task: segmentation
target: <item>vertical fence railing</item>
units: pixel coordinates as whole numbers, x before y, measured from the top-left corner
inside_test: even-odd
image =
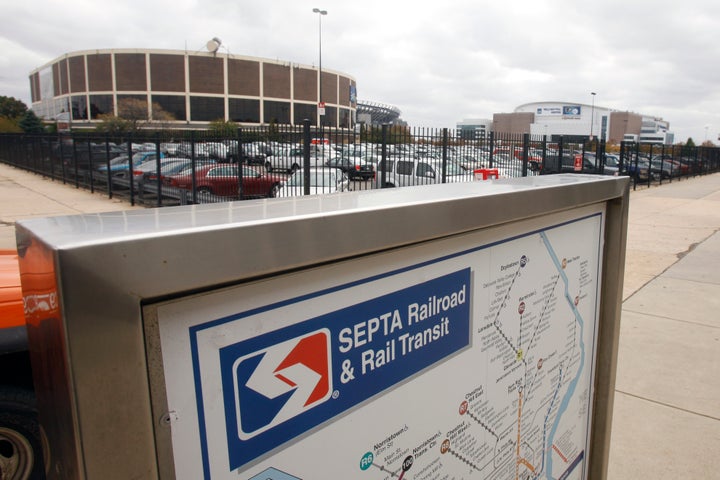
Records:
[[[416,162],[420,159],[438,166],[434,182],[454,181],[449,172],[459,165],[467,169],[498,168],[507,176],[544,175],[568,171],[579,154],[582,158],[581,171],[585,173],[606,173],[604,159],[610,148],[604,141],[596,139],[583,143],[574,138],[540,135],[512,135],[493,132],[480,138],[455,138],[449,130],[390,126],[362,126],[357,129],[329,128],[308,123],[300,127],[243,127],[225,138],[205,132],[187,131],[171,131],[117,138],[103,134],[83,133],[56,135],[0,135],[0,161],[96,192],[106,192],[109,198],[119,196],[128,198],[131,204],[141,203],[155,206],[223,200],[217,196],[199,195],[196,174],[191,175],[190,188],[181,192],[164,181],[164,160],[169,157],[189,158],[191,173],[211,161],[237,164],[237,194],[227,198],[246,198],[246,165],[262,173],[275,173],[288,179],[295,165],[304,169],[302,194],[310,194],[310,180],[307,176],[310,166],[324,166],[331,156],[347,155],[372,164],[377,177],[362,188],[380,188],[389,185],[386,167],[395,162]],[[633,187],[671,182],[687,177],[717,172],[720,165],[720,149],[713,147],[691,147],[679,145],[648,145],[623,141],[614,152],[619,154],[618,172],[633,177]],[[134,175],[134,154],[141,146],[153,152],[155,175],[147,178]],[[123,168],[128,171],[123,180],[114,173],[114,159],[126,154]]]

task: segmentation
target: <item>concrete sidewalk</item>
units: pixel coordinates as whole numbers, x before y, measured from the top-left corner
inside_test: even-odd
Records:
[[[14,249],[16,245],[14,226],[15,220],[37,217],[42,217],[125,210],[144,207],[132,207],[127,201],[116,199],[109,199],[105,193],[91,193],[87,190],[77,188],[73,185],[51,180],[45,177],[0,163],[0,249]]]
[[[608,479],[641,479],[720,478],[715,461],[720,447],[720,294],[720,174],[679,181],[631,193],[623,307]]]
[[[642,189],[631,193],[621,331],[609,472],[608,479],[637,479],[720,478],[714,460],[720,449],[720,285],[720,173]],[[123,200],[111,200],[101,193],[93,194],[0,163],[0,248],[15,248],[14,221],[23,218],[135,209]]]

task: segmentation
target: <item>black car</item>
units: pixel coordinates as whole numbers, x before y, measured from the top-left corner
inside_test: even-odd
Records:
[[[360,159],[345,157],[335,157],[326,162],[327,166],[340,169],[347,175],[350,180],[367,180],[375,177],[375,168],[373,164]]]

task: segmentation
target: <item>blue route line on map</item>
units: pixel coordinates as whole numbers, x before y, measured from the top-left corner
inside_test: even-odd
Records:
[[[569,293],[569,283],[561,264],[545,232],[540,232],[541,237],[553,262],[562,278],[565,285],[565,296],[578,324],[581,328],[579,339],[581,351],[580,363],[575,376],[570,383],[558,409],[558,412],[548,438],[548,448],[552,445],[555,436],[563,413],[567,408],[574,393],[584,367],[585,355],[585,346],[583,340],[584,322],[576,307],[574,300]],[[553,454],[548,452],[545,468],[546,478],[552,480]]]

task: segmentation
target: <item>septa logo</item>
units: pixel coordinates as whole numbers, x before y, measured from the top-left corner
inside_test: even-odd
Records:
[[[238,358],[232,367],[238,435],[241,440],[248,440],[327,401],[332,395],[332,372],[330,350],[330,333],[328,329],[321,329],[302,336],[283,342]]]

